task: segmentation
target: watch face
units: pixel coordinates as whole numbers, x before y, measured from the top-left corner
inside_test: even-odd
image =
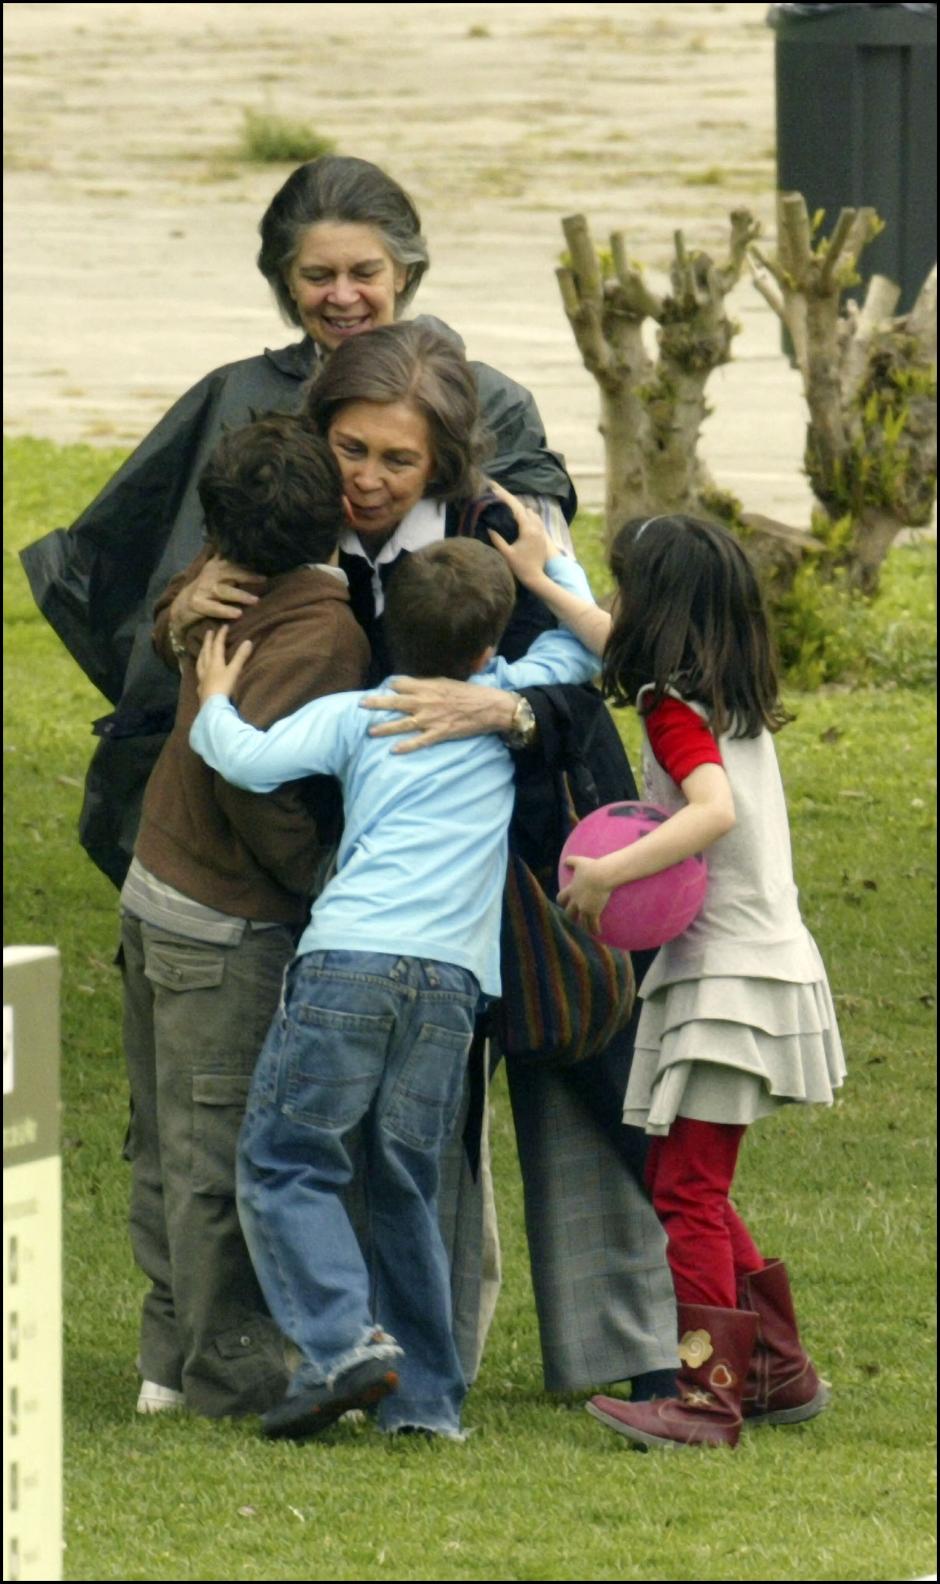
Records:
[[[511,727],[509,735],[514,746],[526,748],[532,740],[536,730],[536,722],[533,710],[527,699],[520,698],[513,714]]]

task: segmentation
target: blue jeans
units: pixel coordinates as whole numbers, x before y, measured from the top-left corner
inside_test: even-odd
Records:
[[[377,1412],[381,1429],[418,1426],[447,1435],[458,1432],[465,1382],[453,1338],[449,1265],[439,1230],[436,1205],[440,1151],[455,1123],[473,1029],[478,987],[472,974],[453,965],[381,954],[329,951],[303,955],[289,969],[285,1002],[274,1020],[257,1066],[239,1144],[238,1205],[246,1240],[272,1317],[304,1354],[290,1393],[325,1383],[376,1348],[373,1336],[378,1325],[403,1349],[398,1393],[384,1399]],[[365,1153],[369,1260],[368,1266],[341,1199],[354,1171],[345,1141],[360,1122]]]

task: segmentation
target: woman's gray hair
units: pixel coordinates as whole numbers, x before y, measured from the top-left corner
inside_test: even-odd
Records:
[[[373,163],[349,156],[327,155],[298,167],[276,193],[258,225],[262,243],[256,262],[275,294],[283,319],[297,326],[302,322],[284,277],[296,257],[307,229],[323,221],[371,226],[379,233],[392,260],[405,270],[405,285],[396,298],[396,315],[407,306],[430,262],[416,207],[402,187]]]
[[[419,322],[410,321],[377,328],[346,341],[333,351],[308,391],[304,411],[324,439],[343,408],[358,401],[386,405],[404,401],[427,421],[433,464],[427,495],[443,501],[465,501],[474,498],[483,486],[479,465],[492,449],[492,442],[483,424],[475,377],[456,338],[451,339]]]

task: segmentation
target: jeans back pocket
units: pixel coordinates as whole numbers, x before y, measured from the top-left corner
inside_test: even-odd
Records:
[[[446,1027],[426,1021],[421,1024],[415,1041],[389,1094],[380,1122],[387,1131],[406,1145],[425,1151],[440,1146],[452,1131],[461,1100],[466,1063],[472,1037],[472,1016],[459,1011],[458,1018],[467,1022],[466,1029]]]
[[[370,1014],[302,1004],[291,1011],[283,1056],[285,1075],[283,1114],[298,1123],[335,1130],[351,1127],[365,1114],[381,1080],[395,1020],[393,1014]]]

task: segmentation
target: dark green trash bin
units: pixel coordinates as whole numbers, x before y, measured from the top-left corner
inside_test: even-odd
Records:
[[[852,294],[861,296],[871,275],[885,275],[902,287],[898,313],[909,309],[936,258],[937,162],[936,119],[936,6],[892,4],[780,4],[769,7],[768,22],[775,30],[778,189],[803,192],[811,217],[818,209],[825,209],[824,231],[829,233],[842,207],[873,206],[886,224],[883,233],[866,248],[859,265],[864,284]]]

